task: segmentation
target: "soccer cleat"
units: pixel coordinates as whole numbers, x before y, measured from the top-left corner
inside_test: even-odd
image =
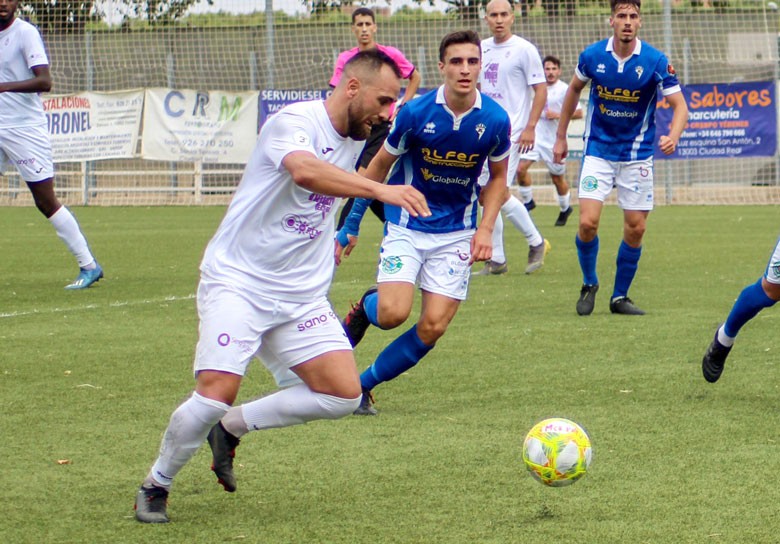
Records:
[[[363,295],[357,304],[353,304],[345,319],[342,321],[342,325],[352,346],[355,347],[362,339],[371,324],[365,311],[364,306],[365,298],[378,291],[375,286],[368,289]]]
[[[377,410],[372,406],[374,402],[373,396],[370,390],[364,389],[363,388],[361,401],[359,406],[353,413],[354,415],[373,416],[378,414]]]
[[[610,310],[612,314],[635,315],[645,315],[645,312],[636,306],[631,299],[625,296],[617,297],[611,300],[610,305]]]
[[[547,239],[543,239],[541,244],[529,248],[528,260],[528,264],[525,270],[525,274],[531,274],[543,266],[545,256],[551,249],[551,244]]]
[[[165,488],[154,486],[147,488],[142,485],[137,493],[134,507],[136,519],[140,522],[147,523],[166,523],[170,521],[167,515],[167,500],[169,492]]]
[[[211,448],[213,457],[211,469],[216,474],[218,481],[227,492],[235,492],[237,488],[236,478],[233,472],[233,463],[235,455],[235,449],[240,444],[240,439],[227,432],[220,421],[212,427],[207,437],[207,440]]]
[[[716,330],[715,337],[709,346],[702,360],[702,370],[705,380],[710,383],[714,383],[719,379],[724,368],[726,359],[732,348],[724,346],[718,341],[717,336],[718,334]]]
[[[536,205],[535,201],[532,199],[527,202],[524,202],[524,205],[529,212],[535,209]]]
[[[102,267],[95,261],[95,269],[88,270],[81,267],[79,274],[76,279],[64,288],[68,290],[73,290],[86,289],[101,279],[104,275]]]
[[[580,296],[576,306],[577,315],[584,316],[590,315],[593,311],[595,303],[595,296],[599,289],[599,284],[593,285],[583,284],[581,290]]]
[[[573,210],[570,205],[566,210],[560,212],[558,217],[555,223],[555,226],[565,226],[567,222],[568,217],[572,214]]]
[[[508,267],[506,262],[502,263],[498,263],[489,259],[485,264],[484,268],[474,275],[497,275],[504,274],[508,271]]]

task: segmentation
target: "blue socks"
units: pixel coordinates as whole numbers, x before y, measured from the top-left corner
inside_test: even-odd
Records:
[[[761,286],[762,281],[760,278],[757,282],[744,288],[733,306],[729,315],[723,327],[723,331],[727,336],[732,338],[736,337],[740,329],[763,309],[774,305],[775,301],[768,297]]]
[[[635,276],[642,250],[641,246],[638,248],[634,248],[628,245],[625,241],[621,241],[616,260],[616,271],[614,287],[612,298],[613,300],[618,297],[623,297],[627,296],[628,291]]]
[[[583,283],[589,285],[598,285],[598,278],[596,272],[596,267],[599,249],[599,239],[597,235],[591,242],[584,242],[580,240],[578,236],[575,236],[575,243],[577,250],[579,262],[583,275]]]
[[[378,323],[378,291],[364,298],[363,307],[368,319],[371,323],[373,325],[381,328]]]
[[[387,346],[379,355],[374,363],[361,374],[360,378],[362,389],[371,390],[379,384],[393,379],[414,366],[434,347],[424,344],[417,334],[416,324]],[[371,298],[367,297],[366,302]]]

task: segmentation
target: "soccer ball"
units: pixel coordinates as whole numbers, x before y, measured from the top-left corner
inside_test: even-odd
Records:
[[[587,434],[577,423],[563,418],[550,418],[537,423],[528,433],[524,441],[522,453],[525,465],[534,478],[547,486],[560,487],[570,485],[585,475],[592,461],[592,452],[591,441]]]

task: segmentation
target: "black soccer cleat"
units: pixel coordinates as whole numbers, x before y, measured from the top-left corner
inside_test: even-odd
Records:
[[[169,492],[164,488],[156,486],[146,487],[142,485],[137,493],[134,507],[136,519],[140,522],[145,523],[166,523],[170,521],[167,515],[167,500]]]
[[[364,304],[366,297],[378,291],[375,286],[368,289],[363,295],[358,303],[353,305],[346,317],[342,322],[342,325],[352,346],[355,347],[363,338],[366,332],[371,324],[365,311]]]
[[[723,371],[726,359],[732,348],[724,346],[718,341],[716,332],[715,337],[709,346],[702,360],[702,372],[706,381],[710,383],[715,383],[720,377]]]
[[[568,218],[573,212],[571,205],[565,210],[560,212],[558,217],[555,223],[555,226],[565,226],[567,222]]]
[[[536,204],[534,200],[532,199],[527,202],[524,202],[524,205],[527,210],[529,212],[536,208]]]
[[[595,296],[599,289],[599,284],[593,285],[583,284],[581,290],[580,296],[576,306],[577,315],[584,316],[590,315],[593,311],[595,303]]]
[[[625,296],[617,297],[611,300],[610,305],[610,310],[612,314],[633,315],[645,315],[645,312],[636,306],[631,299]]]
[[[211,469],[218,478],[218,483],[222,485],[226,492],[235,492],[237,488],[237,484],[233,469],[233,465],[236,447],[240,444],[240,439],[227,432],[221,422],[217,422],[209,432],[207,439],[212,451],[213,457]]]
[[[353,412],[354,415],[373,416],[378,414],[377,410],[373,407],[374,401],[373,396],[370,390],[364,388],[362,391],[362,395],[360,404],[358,408]]]

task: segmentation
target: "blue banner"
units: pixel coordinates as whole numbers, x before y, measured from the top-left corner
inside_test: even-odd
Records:
[[[777,148],[777,115],[774,82],[745,82],[729,84],[700,84],[684,86],[683,91],[689,110],[689,119],[675,152],[671,156],[664,155],[656,146],[655,159],[699,159],[774,156]],[[664,99],[657,104],[657,136],[668,134],[673,112],[668,102]]]

